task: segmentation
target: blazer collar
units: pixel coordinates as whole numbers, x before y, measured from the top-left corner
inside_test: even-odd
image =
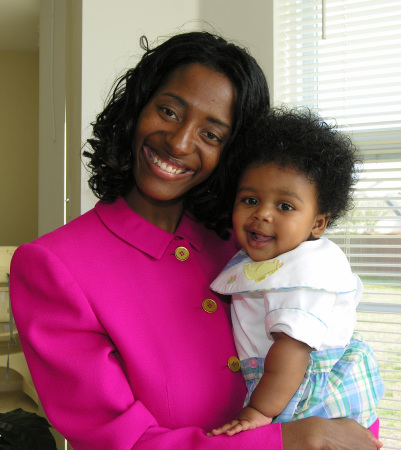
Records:
[[[100,219],[107,228],[114,234],[139,250],[156,259],[161,259],[168,246],[175,238],[188,240],[191,246],[201,252],[204,243],[206,231],[205,227],[201,224],[197,222],[187,213],[184,214],[174,234],[169,233],[152,224],[143,218],[130,208],[123,198],[119,197],[115,202],[111,203],[100,201],[95,205],[95,211]]]

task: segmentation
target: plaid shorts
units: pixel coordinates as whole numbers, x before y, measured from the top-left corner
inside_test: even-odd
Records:
[[[384,388],[375,356],[369,346],[363,342],[360,335],[355,332],[350,344],[345,348],[337,348],[311,352],[310,359],[303,381],[295,394],[279,416],[274,418],[273,422],[286,422],[312,416],[317,416],[325,418],[333,418],[346,417],[354,419],[364,426],[369,427],[377,418],[375,410],[384,392]],[[251,395],[264,372],[264,358],[249,358],[241,362],[241,368],[248,390],[244,405],[248,404]]]

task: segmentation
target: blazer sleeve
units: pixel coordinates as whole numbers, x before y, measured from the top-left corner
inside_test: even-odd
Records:
[[[281,426],[276,424],[232,436],[208,437],[206,431],[198,427],[171,429],[160,427],[155,418],[141,402],[135,399],[114,346],[95,314],[84,293],[64,264],[46,248],[38,244],[24,244],[16,252],[11,264],[10,291],[12,308],[21,342],[36,389],[50,423],[66,438],[75,450],[124,450],[132,448],[148,450],[157,448],[230,449],[252,447],[278,450],[282,449]]]

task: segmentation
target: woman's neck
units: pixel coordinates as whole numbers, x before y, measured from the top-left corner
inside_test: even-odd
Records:
[[[183,213],[183,199],[177,199],[170,201],[158,201],[148,197],[145,195],[135,187],[124,197],[129,206],[138,214],[149,222],[162,229],[172,234],[175,232]]]

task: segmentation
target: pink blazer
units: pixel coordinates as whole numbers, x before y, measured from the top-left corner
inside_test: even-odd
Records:
[[[76,450],[149,449],[215,449],[260,448],[280,450],[282,446],[280,423],[230,437],[208,437],[205,432],[232,419],[241,408],[246,392],[241,372],[232,372],[228,366],[228,359],[236,354],[231,331],[228,299],[220,298],[209,289],[209,285],[236,250],[232,242],[223,241],[185,214],[174,236],[150,224],[131,210],[122,198],[112,204],[99,202],[95,208],[67,225],[18,249],[12,261],[10,286],[12,307],[21,341],[36,388],[46,413],[52,425],[62,433]],[[214,312],[213,302],[204,299],[215,300],[217,308]],[[187,252],[189,259],[181,260]]]

